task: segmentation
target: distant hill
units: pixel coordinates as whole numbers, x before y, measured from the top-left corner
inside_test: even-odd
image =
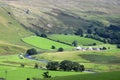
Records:
[[[113,43],[119,43],[120,39],[119,37],[120,31],[119,32],[120,22],[120,1],[118,0],[0,0],[0,42],[1,40],[0,47],[1,53],[3,54],[7,51],[8,53],[11,49],[11,47],[15,49],[17,47],[18,50],[19,48],[21,53],[21,46],[22,48],[22,51],[29,46],[27,45],[21,41],[21,38],[27,37],[35,34],[48,33],[46,34],[57,33],[61,33],[74,34],[77,29],[81,28],[85,34],[88,31],[86,30],[91,29],[95,35],[98,34],[101,38],[101,36],[107,39],[108,42]],[[3,43],[7,43],[13,45],[8,48],[5,48]],[[104,33],[106,32],[107,33],[105,35],[101,34],[101,30],[103,34]],[[114,40],[114,35],[117,36]],[[109,26],[111,24],[114,26],[110,26],[110,29]],[[108,28],[107,31],[105,30],[103,30],[107,28]],[[95,30],[99,32],[97,32],[93,31]],[[16,47],[12,47],[16,45],[17,45]],[[112,38],[111,36],[112,33]],[[113,40],[115,41],[110,41]],[[117,28],[117,32],[116,30]],[[24,49],[23,48],[24,47],[25,47]]]
[[[10,5],[11,12],[16,18],[19,21],[32,31],[36,32],[37,33],[73,33],[76,29],[81,28],[86,31],[89,28],[93,28],[91,29],[108,26],[111,24],[118,25],[120,25],[120,6],[120,1],[118,0],[43,0],[45,1],[41,0],[0,0],[0,1],[5,2],[5,3]]]

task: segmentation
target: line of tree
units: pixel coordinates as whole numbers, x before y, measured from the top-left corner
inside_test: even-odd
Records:
[[[84,65],[82,65],[77,62],[73,62],[68,60],[65,60],[59,63],[60,62],[48,62],[48,64],[46,66],[47,69],[50,70],[59,70],[68,71],[72,71],[73,70],[77,72],[77,71],[81,71],[81,72],[85,70],[85,69]]]
[[[107,41],[108,42],[112,44],[120,44],[120,26],[111,25],[105,28],[96,29],[95,32],[98,36],[105,38]]]

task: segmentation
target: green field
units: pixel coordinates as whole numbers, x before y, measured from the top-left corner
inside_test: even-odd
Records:
[[[48,38],[58,41],[64,42],[70,44],[72,44],[73,41],[77,41],[78,43],[78,45],[86,45],[96,43],[97,45],[104,44],[101,42],[93,39],[87,38],[82,37],[73,35],[65,35],[53,34],[54,35],[49,35]]]
[[[5,56],[0,56],[0,77],[6,77],[6,75],[5,71],[7,71],[7,79],[10,80],[26,80],[27,77],[31,78],[35,77],[37,78],[41,78],[41,79],[44,77],[42,76],[43,72],[47,71],[48,70],[34,69],[34,64],[37,63],[40,65],[38,66],[44,66],[46,65],[42,63],[34,60],[30,60],[25,58],[23,59],[21,59],[17,56],[19,55],[9,55]],[[91,74],[87,72],[72,72],[56,71],[49,71],[49,72],[52,77],[50,80],[64,80],[64,79],[69,80],[73,79],[77,80],[81,79],[82,80],[91,80],[95,79],[99,80],[99,79],[101,80],[119,80],[119,78],[120,72],[116,72],[103,73]],[[89,68],[94,69],[101,69],[101,71],[108,71],[106,70],[111,71],[112,71],[112,68],[114,72],[115,68],[117,69],[115,70],[119,71],[120,70],[119,63],[118,65],[116,64],[99,64],[91,63],[92,62],[88,63],[82,63],[80,64],[84,64],[87,69]],[[75,54],[79,54],[78,52],[71,52],[70,54],[65,52],[65,53],[53,53],[56,57],[56,59],[58,58],[57,56],[63,55],[67,58],[67,54],[69,54],[68,57],[73,58],[69,55]],[[83,60],[80,62],[84,61],[83,62],[90,62],[84,59],[80,58],[79,60],[75,60],[76,61]],[[20,67],[20,65],[21,63],[25,64],[25,68]],[[62,57],[61,57],[58,59],[62,60]],[[88,52],[86,53],[90,54],[92,53]],[[48,80],[50,79],[42,79],[44,80]],[[44,54],[44,55],[48,56],[49,55]],[[49,53],[51,56],[53,55]],[[81,53],[80,54],[82,54],[83,54],[85,53]],[[74,60],[70,59],[73,61],[74,61]],[[110,68],[110,70],[108,69],[109,68]],[[56,55],[54,54],[58,54]],[[112,53],[111,55],[113,55]],[[46,58],[48,58],[47,56]],[[76,57],[72,57],[74,58]],[[109,67],[107,66],[109,65]],[[112,78],[111,76],[112,74]],[[96,78],[100,78],[98,79]],[[66,57],[65,55],[66,54]]]
[[[115,71],[120,70],[120,49],[118,49],[113,45],[105,44],[107,45],[102,45],[100,46],[104,46],[108,47],[108,45],[111,49],[103,51],[67,51],[60,53],[62,52],[48,52],[41,54],[33,56],[37,59],[41,60],[41,59],[52,61],[59,61],[59,62],[63,60],[69,60],[79,62],[80,64],[84,64],[87,70],[88,69],[96,71]]]
[[[34,69],[34,64],[37,63],[38,63],[39,66],[45,66],[45,64],[41,62],[37,61],[24,58],[25,59],[21,59],[17,56],[19,55],[8,55],[6,56],[0,56],[0,77],[6,77],[6,75],[5,71],[7,71],[7,80],[17,80],[15,79],[20,80],[26,80],[27,77],[32,78],[34,77],[39,78],[43,78],[42,74],[44,74],[42,73],[49,70]],[[52,77],[59,76],[65,76],[72,75],[83,74],[87,74],[84,72],[85,73],[77,72],[71,72],[57,71],[49,71],[49,72]],[[25,64],[25,67],[24,68],[20,67],[21,62],[23,64]]]
[[[120,77],[120,71],[116,72],[110,72],[102,73],[90,74],[86,74],[82,75],[84,74],[80,75],[75,75],[62,77],[57,77],[49,79],[42,79],[45,80],[120,80],[120,79],[119,75]]]
[[[54,45],[56,48],[57,49],[61,47],[65,49],[69,50],[73,48],[74,47],[63,44],[53,41],[49,40],[48,39],[36,36],[33,36],[25,38],[22,39],[24,42],[36,47],[43,49],[51,50],[51,46]]]
[[[5,77],[5,71],[7,70],[8,71],[7,74],[7,79],[10,80],[17,80],[15,79],[20,80],[27,80],[25,79],[29,77],[30,78],[36,77],[37,78],[43,78],[42,74],[44,74],[42,73],[48,71],[46,70],[36,69],[27,67],[27,68],[14,67],[0,66],[0,77]],[[63,76],[74,75],[81,74],[85,74],[87,73],[75,72],[70,72],[56,71],[49,71],[49,72],[52,77],[59,76]]]

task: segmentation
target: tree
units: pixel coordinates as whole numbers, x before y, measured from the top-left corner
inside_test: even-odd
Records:
[[[108,48],[104,47],[101,49],[105,50]]]
[[[93,43],[93,46],[96,46],[96,43]]]
[[[73,64],[72,69],[75,71],[80,71],[80,64],[77,62],[73,62],[72,66]]]
[[[19,65],[24,68],[26,66],[22,63]]]
[[[57,48],[53,45],[52,44],[51,49],[55,49]]]
[[[83,33],[83,30],[82,29],[78,29],[75,33],[75,35],[81,35],[82,37]]]
[[[38,69],[38,67],[39,67],[37,63],[36,62],[34,68]]]
[[[61,52],[65,50],[61,47],[62,48],[58,48],[58,51]]]
[[[43,75],[44,78],[51,78],[51,76],[50,76],[48,71],[46,72],[44,72]]]
[[[81,72],[85,70],[85,69],[84,65],[80,65],[80,70]]]
[[[60,65],[60,69],[64,70],[65,71],[71,71],[72,69],[72,61],[66,60],[65,60],[61,62]]]
[[[76,47],[78,45],[77,42],[78,41],[74,41],[73,40],[72,45]]]
[[[47,69],[50,70],[58,70],[59,66],[59,63],[57,62],[48,62],[48,64],[46,66]]]
[[[43,33],[43,34],[40,35],[40,37],[47,38],[47,35]]]
[[[30,78],[25,79],[28,80],[30,80]]]
[[[117,48],[120,48],[120,44],[119,45],[118,43]]]
[[[26,53],[26,54],[31,55],[37,54],[37,53],[36,49],[32,48],[33,49],[28,49]]]
[[[92,34],[92,30],[90,29],[88,29],[87,32],[88,34]]]

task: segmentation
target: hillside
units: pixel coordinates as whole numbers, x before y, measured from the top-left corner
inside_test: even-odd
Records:
[[[86,31],[88,28],[92,28],[92,29],[107,26],[111,25],[109,24],[119,25],[120,17],[120,1],[118,0],[73,0],[75,1],[71,0],[44,0],[46,1],[40,0],[2,0],[0,1],[4,2],[10,5],[11,11],[11,13],[15,16],[17,20],[24,24],[28,28],[32,31],[36,32],[37,33],[74,33],[75,30],[79,28],[81,28]]]
[[[26,37],[34,34],[32,33],[31,32],[27,30],[23,27],[9,14],[10,10],[8,6],[4,7],[0,7],[0,54],[14,54],[24,52],[29,46],[22,42],[21,39],[21,38]]]

